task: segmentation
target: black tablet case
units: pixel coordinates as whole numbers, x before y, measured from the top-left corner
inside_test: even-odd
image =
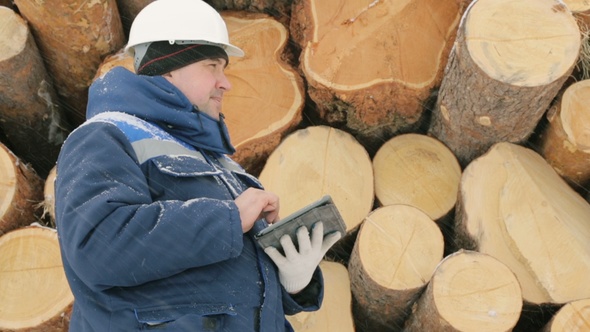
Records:
[[[288,234],[297,247],[297,239],[296,232],[299,227],[304,226],[311,232],[312,225],[319,221],[323,221],[324,231],[324,236],[328,234],[336,231],[340,232],[343,237],[346,232],[346,226],[336,206],[329,195],[325,195],[319,200],[314,202],[295,212],[276,223],[272,224],[255,235],[256,239],[262,248],[272,246],[278,249],[282,247],[279,240],[283,235]]]

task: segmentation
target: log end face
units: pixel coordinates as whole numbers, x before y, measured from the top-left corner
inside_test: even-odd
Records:
[[[495,80],[516,86],[533,87],[547,85],[569,75],[579,55],[581,44],[580,32],[577,23],[569,10],[560,2],[553,0],[534,1],[530,0],[515,2],[503,0],[501,1],[479,1],[473,5],[467,14],[465,25],[466,44],[473,60],[482,70]],[[527,17],[535,17],[535,24],[529,24],[523,19]]]
[[[21,53],[25,48],[29,33],[30,33],[26,22],[21,17],[8,7],[0,6],[0,30],[1,34],[0,43],[0,63]]]

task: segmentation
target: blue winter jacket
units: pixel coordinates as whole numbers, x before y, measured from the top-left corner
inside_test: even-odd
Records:
[[[87,121],[68,136],[58,159],[56,185],[56,218],[64,268],[75,299],[69,331],[265,331],[272,332],[292,330],[284,315],[317,310],[321,304],[323,289],[322,273],[317,269],[312,282],[297,298],[289,295],[279,283],[275,265],[255,243],[252,234],[264,226],[260,221],[250,233],[243,234],[235,197],[249,187],[261,188],[261,184],[225,155],[234,153],[223,120],[217,121],[196,109],[180,91],[162,77],[138,76],[121,67],[112,69],[90,87]]]

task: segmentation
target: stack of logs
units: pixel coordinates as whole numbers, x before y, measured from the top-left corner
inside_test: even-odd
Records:
[[[232,156],[281,198],[281,215],[285,215],[329,193],[347,223],[347,234],[330,250],[321,264],[326,280],[325,300],[320,311],[288,317],[296,331],[577,331],[590,330],[590,205],[586,197],[590,183],[590,82],[588,78],[589,44],[586,35],[590,14],[588,1],[530,0],[411,0],[405,1],[209,0],[225,17],[232,42],[246,51],[245,58],[232,58],[226,72],[233,85],[222,106],[237,153]],[[55,165],[60,146],[69,133],[83,122],[88,86],[116,65],[133,71],[131,58],[122,51],[133,17],[152,0],[117,1],[47,0],[0,0],[0,297],[0,331],[67,331],[73,298],[63,275],[53,213]]]

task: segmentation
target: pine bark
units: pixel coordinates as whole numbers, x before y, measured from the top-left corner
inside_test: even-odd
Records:
[[[31,167],[23,162],[16,156],[4,145],[0,143],[0,235],[35,222],[39,221],[40,217],[38,206],[43,200],[43,181]]]
[[[294,4],[290,27],[293,38],[301,50],[299,66],[308,83],[308,94],[315,103],[315,115],[328,124],[336,127],[345,128],[373,153],[383,142],[402,130],[415,129],[434,88],[439,86],[460,17],[462,2],[430,0],[356,2],[343,0],[335,1],[297,0]],[[420,29],[414,28],[419,21]]]
[[[430,126],[429,133],[445,143],[455,154],[463,166],[484,153],[495,143],[503,141],[518,143],[524,142],[532,133],[544,113],[572,71],[580,52],[580,32],[571,12],[558,0],[523,0],[519,1],[505,0],[479,0],[473,2],[466,12],[458,31],[456,44],[451,53],[440,89]],[[534,20],[524,20],[525,17],[534,17]]]
[[[53,332],[64,332],[68,331],[72,307],[74,299],[66,279],[62,264],[57,234],[53,229],[43,227],[31,226],[12,231],[0,236],[0,302],[2,306],[0,313],[0,331]]]
[[[80,0],[50,0],[42,1],[14,0],[22,16],[28,21],[49,73],[54,80],[55,85],[60,101],[60,105],[67,114],[72,125],[76,126],[84,121],[86,108],[88,88],[97,69],[104,57],[121,48],[124,43],[124,36],[121,21],[115,0],[100,0],[91,2]]]
[[[423,211],[408,205],[389,205],[375,210],[368,215],[360,228],[348,266],[353,297],[353,310],[358,331],[400,331],[411,310],[411,305],[418,299],[443,256],[444,243],[442,233],[435,223]]]
[[[470,331],[511,331],[517,322],[522,309],[521,290],[517,279],[509,268],[491,256],[471,251],[462,250],[448,256],[438,265],[426,289],[412,310],[412,314],[405,327],[404,331],[411,332],[434,331],[447,332]]]
[[[0,93],[0,126],[5,135],[11,150],[21,159],[31,164],[41,176],[45,176],[56,162],[60,147],[69,131],[63,111],[57,107],[57,97],[52,80],[47,73],[41,56],[27,24],[17,13],[6,7],[0,7],[0,47],[3,51],[0,55],[0,90],[4,93]]]

